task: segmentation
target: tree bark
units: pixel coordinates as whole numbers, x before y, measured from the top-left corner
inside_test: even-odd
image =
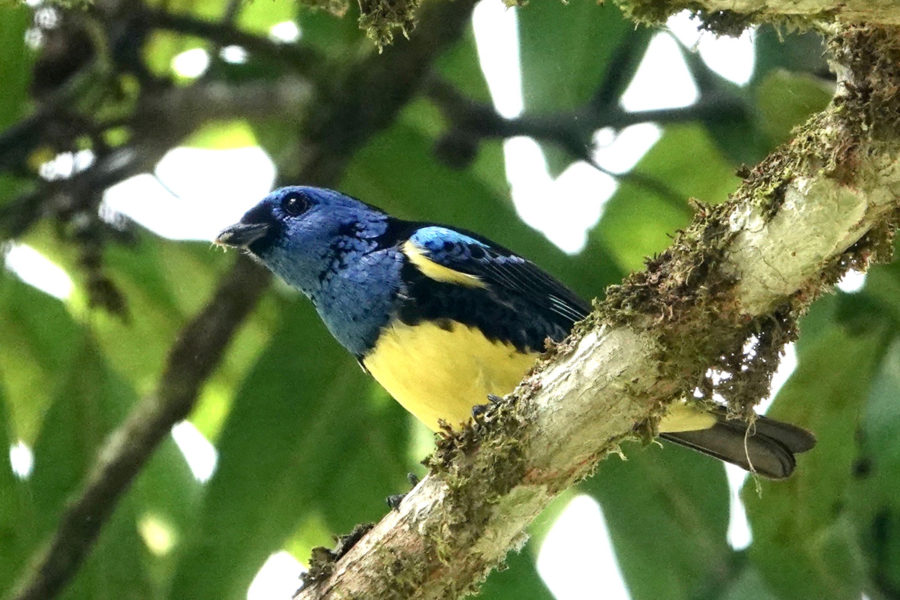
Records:
[[[726,33],[735,28],[741,28],[751,22],[776,21],[786,22],[790,19],[801,19],[808,27],[809,21],[839,21],[845,23],[863,23],[885,25],[900,25],[900,6],[893,0],[677,0],[661,2],[657,0],[616,0],[625,12],[640,20],[658,23],[664,21],[667,16],[686,10],[701,13],[706,17],[713,17],[709,24],[711,29]]]
[[[741,351],[750,338],[771,340],[768,359],[794,334],[795,318],[820,294],[829,289],[848,268],[863,269],[875,259],[888,257],[900,215],[900,28],[852,27],[842,30],[829,44],[839,75],[838,92],[830,106],[797,131],[795,138],[750,171],[729,202],[713,208],[700,208],[692,225],[647,270],[610,289],[606,299],[571,338],[548,353],[510,398],[479,416],[470,428],[447,437],[430,460],[431,472],[402,503],[338,559],[315,560],[299,598],[306,600],[333,598],[454,598],[475,591],[483,578],[526,540],[524,529],[558,493],[591,473],[596,463],[638,432],[651,433],[667,406],[691,393],[709,368],[728,369],[738,378],[741,364],[760,360]],[[760,367],[742,389],[758,392],[767,383],[775,364]],[[733,409],[748,411],[760,394],[731,397]]]

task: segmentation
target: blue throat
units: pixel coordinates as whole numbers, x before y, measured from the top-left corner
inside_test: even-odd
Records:
[[[401,283],[402,254],[394,248],[378,250],[367,254],[348,253],[337,259],[325,275],[319,289],[308,295],[331,333],[345,348],[357,357],[361,357],[373,347],[381,329],[391,319],[398,288]]]
[[[355,356],[360,357],[373,347],[381,329],[391,317],[397,290],[401,284],[400,273],[403,263],[403,255],[394,247],[381,248],[377,238],[388,229],[387,218],[379,213],[364,221],[345,222],[339,235],[330,238],[327,243],[299,248],[275,243],[261,258],[287,283],[303,292],[312,302],[326,326],[339,343]]]

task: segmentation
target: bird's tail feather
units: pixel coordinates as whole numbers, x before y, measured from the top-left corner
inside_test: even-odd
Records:
[[[659,435],[664,439],[682,445],[771,479],[783,479],[789,477],[796,464],[794,454],[810,450],[816,443],[813,433],[799,427],[760,415],[752,425],[738,419],[726,419],[725,411],[721,411],[717,415],[717,422],[712,428],[696,431],[667,432]]]

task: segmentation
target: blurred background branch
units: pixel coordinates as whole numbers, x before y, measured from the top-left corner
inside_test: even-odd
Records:
[[[63,512],[57,529],[47,545],[36,555],[31,569],[25,572],[21,587],[10,596],[20,600],[37,600],[56,597],[78,570],[104,524],[116,506],[119,499],[161,441],[170,433],[173,425],[187,417],[194,405],[201,386],[219,362],[232,336],[267,288],[269,273],[242,256],[222,282],[207,307],[190,322],[173,346],[157,393],[144,399],[133,410],[126,421],[111,434],[101,450],[82,488],[72,498]]]

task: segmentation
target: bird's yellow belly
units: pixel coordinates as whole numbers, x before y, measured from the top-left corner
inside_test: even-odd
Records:
[[[469,419],[473,406],[486,403],[490,394],[501,396],[511,392],[534,362],[537,355],[521,353],[512,345],[487,339],[478,329],[450,321],[446,329],[428,321],[412,326],[397,322],[382,332],[375,346],[363,359],[364,366],[383,387],[402,405],[433,430],[439,429],[438,420],[442,419],[455,428]]]
[[[452,321],[446,329],[428,321],[412,326],[396,322],[382,332],[375,346],[363,359],[364,366],[383,387],[404,407],[434,431],[439,429],[438,421],[443,420],[455,429],[469,419],[473,406],[487,403],[489,394],[502,396],[512,391],[535,361],[537,353],[521,353],[509,344],[489,340],[477,329]],[[661,433],[707,429],[715,424],[716,416],[683,402],[674,405],[658,426]]]

